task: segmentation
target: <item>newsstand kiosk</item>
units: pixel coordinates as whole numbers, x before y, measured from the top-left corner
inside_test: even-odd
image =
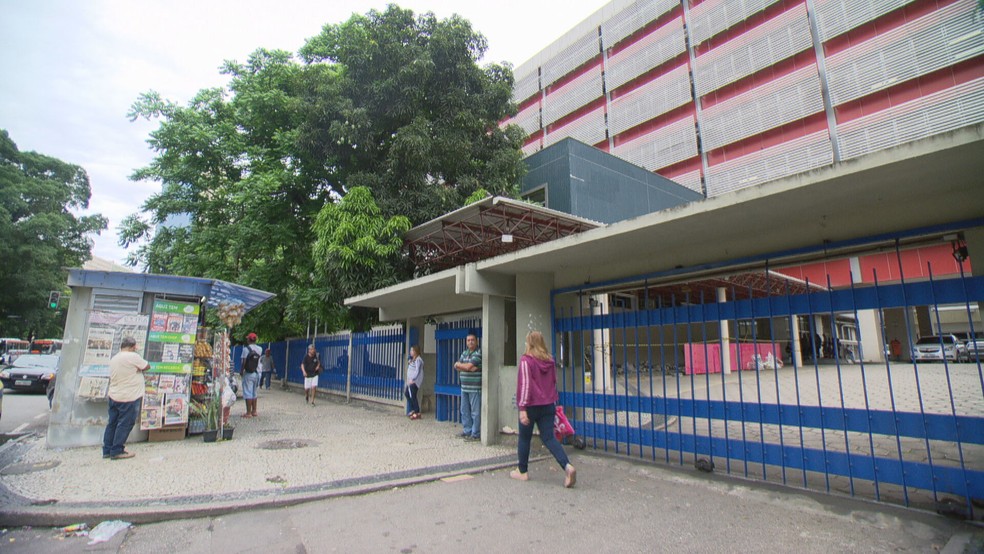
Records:
[[[47,437],[48,448],[100,445],[108,416],[106,400],[109,382],[109,359],[118,352],[123,337],[135,338],[140,353],[151,365],[145,376],[145,390],[140,417],[127,442],[174,440],[222,429],[221,396],[231,367],[229,330],[249,311],[274,296],[270,293],[212,279],[72,269],[67,282],[72,290]],[[205,312],[213,308],[222,322],[218,329],[205,328]]]

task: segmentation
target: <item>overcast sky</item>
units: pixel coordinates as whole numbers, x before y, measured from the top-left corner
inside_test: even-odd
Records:
[[[84,167],[93,185],[89,211],[107,216],[110,228],[95,239],[94,255],[122,263],[127,253],[117,245],[117,226],[124,217],[137,211],[144,200],[160,188],[153,182],[132,182],[127,179],[134,169],[147,165],[153,156],[145,141],[156,123],[144,121],[129,122],[125,115],[140,93],[154,89],[168,99],[184,105],[199,89],[225,85],[228,80],[217,71],[224,59],[243,60],[258,47],[296,51],[325,24],[346,21],[352,14],[385,9],[386,1],[333,0],[0,0],[0,128],[6,129],[20,150],[40,152]],[[411,0],[397,3],[418,13],[432,11],[441,19],[458,12],[489,40],[489,49],[482,63],[507,61],[518,66],[607,3],[603,0]]]

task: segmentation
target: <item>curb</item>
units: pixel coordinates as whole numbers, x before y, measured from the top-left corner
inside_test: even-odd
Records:
[[[153,505],[141,505],[134,502],[110,506],[88,503],[59,506],[55,504],[41,505],[6,506],[0,510],[0,526],[58,527],[83,522],[93,526],[104,520],[120,519],[133,523],[145,524],[171,520],[218,516],[246,510],[291,506],[303,503],[341,497],[362,495],[385,490],[431,482],[455,476],[477,474],[515,466],[515,460],[511,456],[508,461],[500,459],[485,460],[474,466],[451,470],[438,471],[441,467],[423,468],[419,470],[422,475],[333,488],[332,481],[313,486],[318,490],[299,492],[277,493],[250,498],[217,499],[210,495],[191,496],[187,505],[168,505],[166,500]],[[8,498],[10,494],[9,490],[4,490]],[[545,459],[541,457],[530,461]]]

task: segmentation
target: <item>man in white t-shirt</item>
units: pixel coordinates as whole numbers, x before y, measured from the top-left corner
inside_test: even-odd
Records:
[[[102,456],[114,460],[132,458],[135,454],[125,451],[125,443],[140,412],[145,386],[143,374],[151,365],[136,352],[136,341],[131,337],[123,337],[120,351],[109,361],[110,381],[108,397],[109,405],[109,420],[104,434]]]

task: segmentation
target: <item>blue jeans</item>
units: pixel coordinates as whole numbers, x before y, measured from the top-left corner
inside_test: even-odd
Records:
[[[524,425],[520,421],[519,428],[518,457],[518,470],[525,474],[528,470],[528,463],[533,433],[533,424],[537,426],[541,440],[555,458],[561,468],[566,468],[569,462],[567,455],[559,441],[555,437],[554,430],[555,404],[536,406],[527,406],[526,411],[531,425]]]
[[[481,416],[480,412],[481,406],[481,391],[472,392],[461,391],[461,418],[463,426],[463,434],[472,436],[477,438],[480,437],[480,428]]]
[[[274,372],[272,371],[267,371],[262,374],[260,381],[260,386],[263,387],[265,382],[265,388],[270,390],[271,384],[272,376]]]
[[[257,390],[260,379],[260,374],[256,372],[251,373],[243,372],[242,378],[243,394],[243,398],[247,400],[253,400],[257,398]]]
[[[420,409],[418,399],[418,385],[412,383],[404,389],[404,395],[407,401],[407,408],[406,414],[408,415],[412,413],[420,413]]]
[[[134,425],[141,408],[142,398],[129,402],[119,402],[109,399],[109,421],[104,433],[102,456],[115,456],[123,453],[126,440]]]

